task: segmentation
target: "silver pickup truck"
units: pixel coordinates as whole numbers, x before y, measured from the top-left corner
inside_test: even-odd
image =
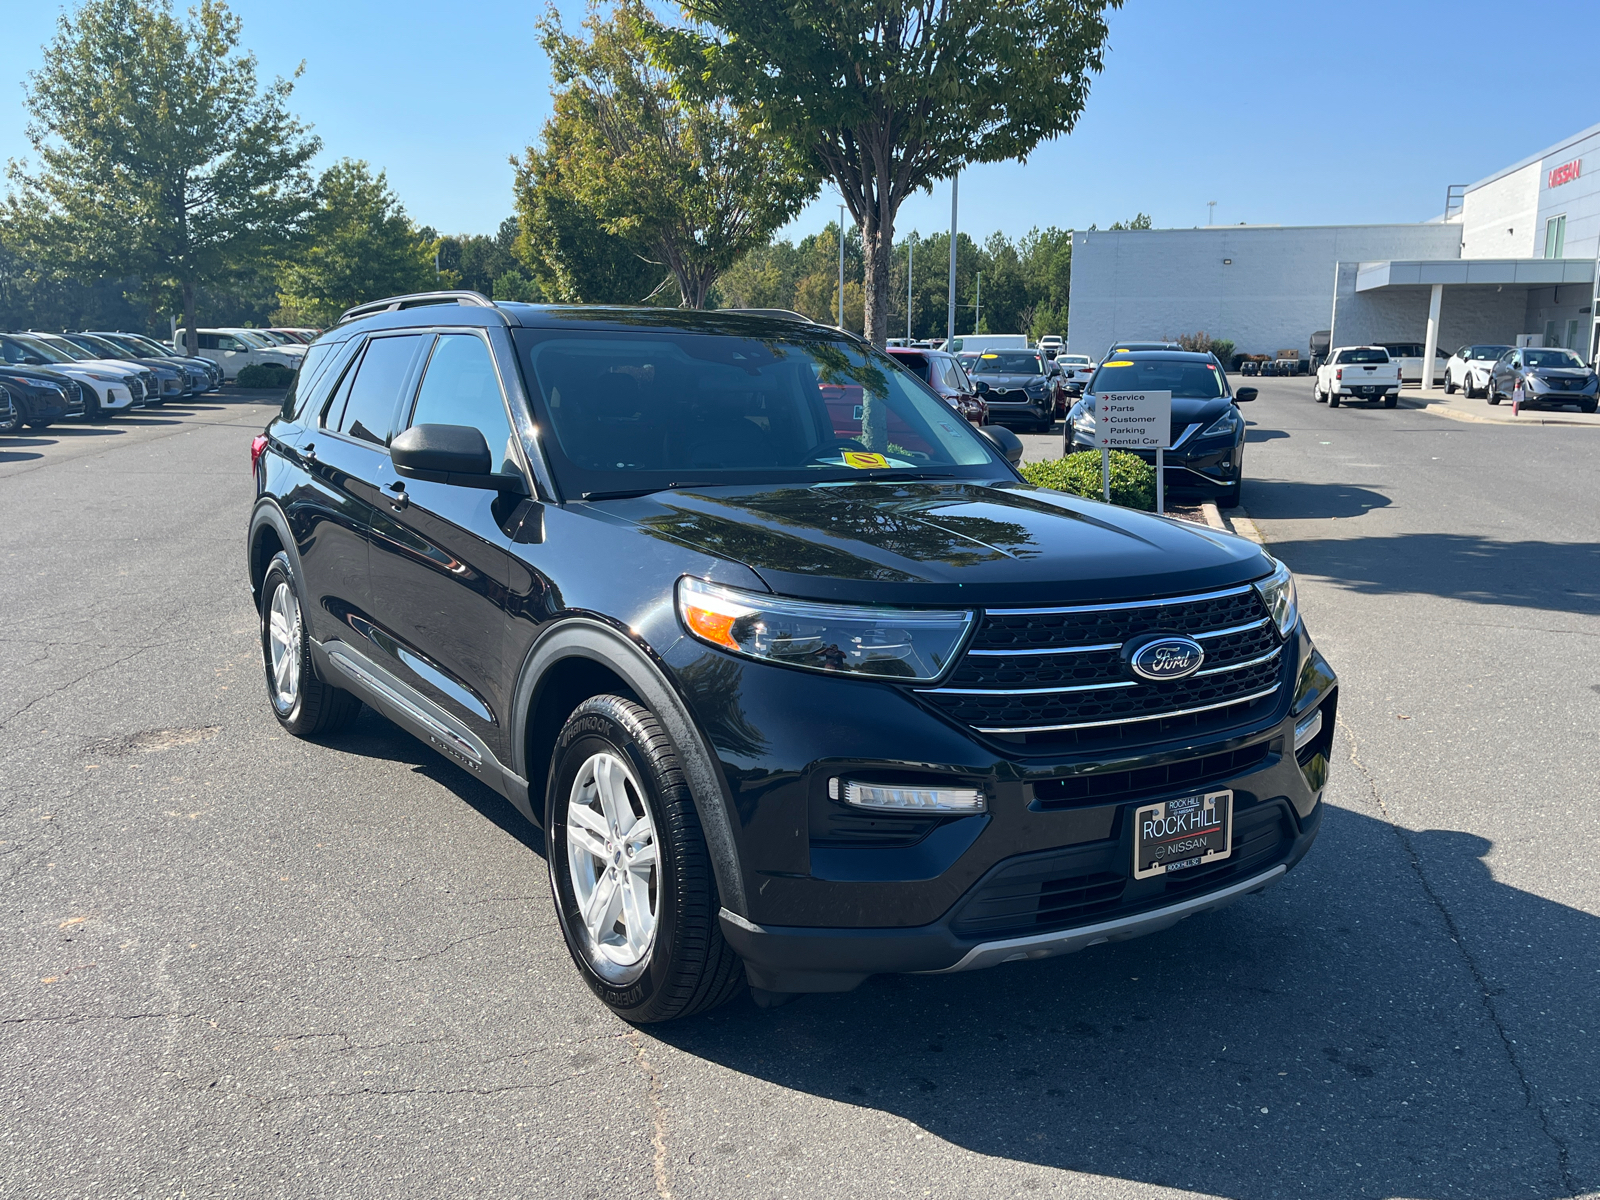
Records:
[[[1398,403],[1400,384],[1400,369],[1383,346],[1336,347],[1317,371],[1314,395],[1316,400],[1337,408],[1345,400],[1381,401],[1385,407],[1394,408]]]

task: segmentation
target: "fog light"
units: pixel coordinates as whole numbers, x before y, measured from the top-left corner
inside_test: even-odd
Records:
[[[983,791],[970,788],[937,788],[867,784],[850,781],[843,783],[843,799],[851,805],[868,809],[914,811],[981,812],[987,808]],[[830,782],[830,795],[838,799],[840,780],[833,778]]]
[[[1321,731],[1323,724],[1323,719],[1320,707],[1309,716],[1295,725],[1294,748],[1296,753],[1315,738]]]

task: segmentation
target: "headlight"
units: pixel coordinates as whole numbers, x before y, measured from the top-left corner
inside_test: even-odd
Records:
[[[1240,424],[1240,417],[1236,409],[1230,405],[1227,411],[1213,423],[1201,432],[1199,436],[1203,438],[1216,435],[1233,435],[1237,430]]]
[[[1275,569],[1271,575],[1253,585],[1263,600],[1281,636],[1287,637],[1297,621],[1297,599],[1295,582],[1292,574],[1286,566],[1275,560]]]
[[[685,576],[678,582],[677,607],[685,629],[704,642],[743,656],[796,667],[901,680],[929,681],[941,675],[964,641],[974,619],[973,611],[942,611],[860,608],[805,602],[723,587]]]

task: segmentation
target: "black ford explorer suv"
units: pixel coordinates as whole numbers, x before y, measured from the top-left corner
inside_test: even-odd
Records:
[[[1268,886],[1304,855],[1319,828],[1336,699],[1335,679],[1298,617],[1292,576],[1251,541],[1027,485],[990,441],[883,355],[848,335],[800,320],[672,310],[539,307],[456,293],[398,298],[357,309],[312,344],[282,414],[252,446],[258,494],[246,539],[271,705],[296,735],[331,733],[368,704],[501,793],[542,829],[560,926],[579,971],[601,999],[629,1021],[667,1020],[719,1004],[747,982],[757,1003],[854,987],[873,972],[959,972],[1154,932]]]

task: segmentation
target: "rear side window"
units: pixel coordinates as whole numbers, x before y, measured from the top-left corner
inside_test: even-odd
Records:
[[[498,378],[489,349],[481,338],[468,334],[444,334],[438,338],[426,368],[410,424],[444,424],[479,428],[495,460],[495,471],[508,472],[520,470],[514,447],[512,430],[502,399]]]
[[[344,342],[321,342],[308,348],[292,385],[284,400],[282,411],[286,419],[292,419],[305,409],[307,400],[319,390],[324,381],[323,376],[336,356],[333,351],[343,348]]]
[[[369,342],[353,377],[334,407],[340,410],[337,415],[330,410],[328,425],[351,437],[386,446],[391,436],[394,415],[418,349],[425,339],[420,335],[375,338]]]

